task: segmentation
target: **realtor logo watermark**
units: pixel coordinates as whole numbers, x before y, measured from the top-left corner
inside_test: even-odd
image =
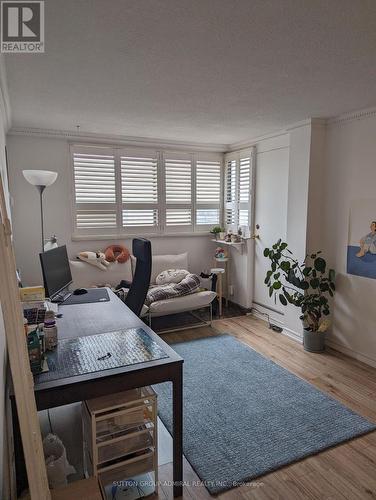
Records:
[[[44,53],[44,1],[20,1],[14,0],[12,1],[1,1],[1,52],[6,53]]]

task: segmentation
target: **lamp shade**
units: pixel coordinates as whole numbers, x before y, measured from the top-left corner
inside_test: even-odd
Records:
[[[42,186],[46,187],[51,185],[55,182],[58,175],[57,172],[42,170],[23,170],[23,174],[26,180],[31,184],[37,186]]]

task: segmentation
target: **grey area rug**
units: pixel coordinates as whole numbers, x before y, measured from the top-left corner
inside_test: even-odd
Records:
[[[211,494],[216,494],[332,446],[373,430],[376,426],[309,384],[230,336],[224,335],[175,344],[171,345],[184,359],[184,454]],[[155,386],[158,397],[159,415],[170,432],[172,428],[171,395],[170,383]]]

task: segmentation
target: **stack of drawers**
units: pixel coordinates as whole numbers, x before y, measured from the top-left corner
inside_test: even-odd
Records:
[[[84,447],[84,465],[86,475],[98,477],[105,499],[114,484],[128,483],[132,480],[136,483],[142,478],[152,479],[155,493],[157,492],[158,472],[157,445],[157,412],[156,395],[151,387],[143,387],[90,400],[84,401],[82,410]],[[142,485],[142,491],[151,490]]]

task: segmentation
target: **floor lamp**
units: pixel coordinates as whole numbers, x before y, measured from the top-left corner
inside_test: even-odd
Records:
[[[38,189],[40,196],[40,206],[41,220],[42,254],[44,250],[44,227],[43,204],[43,193],[46,187],[50,186],[55,182],[58,175],[57,172],[41,170],[23,170],[23,174],[25,178],[29,183],[33,185]]]

